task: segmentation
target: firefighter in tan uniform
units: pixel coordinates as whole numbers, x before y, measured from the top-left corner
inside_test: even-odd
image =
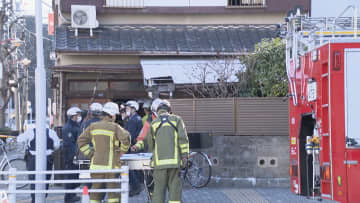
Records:
[[[103,108],[104,118],[100,121],[92,124],[82,133],[78,139],[78,144],[80,151],[90,158],[91,158],[90,170],[103,170],[120,168],[120,157],[127,152],[130,146],[130,134],[124,129],[115,123],[116,115],[119,114],[119,110],[118,105],[112,102],[107,102]],[[110,174],[91,174],[91,179],[117,179],[119,174]],[[120,203],[120,194],[116,193],[108,193],[108,203]],[[90,196],[91,203],[100,203],[104,194],[98,193],[91,193]],[[92,189],[103,189],[105,184],[106,183],[92,183]],[[119,188],[118,183],[107,183],[106,188]],[[90,146],[91,142],[94,145],[92,150]]]
[[[148,144],[149,150],[153,153],[151,165],[154,169],[153,175],[154,181],[154,192],[152,198],[152,203],[164,203],[165,201],[166,190],[168,189],[169,193],[169,203],[180,203],[182,194],[182,185],[180,175],[181,168],[184,167],[189,153],[189,143],[187,133],[182,119],[176,115],[170,114],[171,108],[170,103],[166,100],[162,100],[158,107],[157,111],[158,117],[151,124],[150,133],[146,138],[145,144]],[[144,145],[137,145],[135,150],[141,149]]]

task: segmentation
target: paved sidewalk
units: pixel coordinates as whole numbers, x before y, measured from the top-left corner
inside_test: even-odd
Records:
[[[288,188],[211,188],[195,189],[185,188],[183,194],[183,203],[290,203],[314,203],[319,202],[316,200],[310,200],[305,197],[292,194]],[[129,203],[146,203],[145,192],[142,192],[139,196],[131,197]],[[63,203],[63,195],[49,195],[46,202],[57,203]],[[29,195],[18,195],[17,198],[17,203],[30,203]],[[323,200],[322,203],[334,203],[334,201]]]

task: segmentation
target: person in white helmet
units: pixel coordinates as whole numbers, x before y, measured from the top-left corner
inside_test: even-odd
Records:
[[[106,170],[118,168],[121,168],[120,156],[127,152],[130,146],[130,134],[119,125],[115,123],[116,117],[119,113],[119,108],[117,104],[112,102],[109,102],[104,105],[103,110],[104,115],[102,120],[91,124],[80,136],[78,140],[78,144],[80,151],[91,159],[90,170]],[[91,173],[91,179],[114,179],[119,178],[119,174],[111,173]],[[91,189],[104,189],[104,186],[114,189],[119,188],[119,183],[93,183]],[[91,203],[99,203],[102,201],[104,194],[100,193],[90,193],[90,199]],[[120,203],[120,193],[108,193],[108,203]],[[90,142],[94,146],[93,150],[90,146]]]
[[[36,140],[37,133],[36,132],[36,124],[30,124],[27,128],[25,132],[21,134],[17,137],[17,142],[21,142],[25,143],[26,149],[24,158],[26,162],[26,167],[28,171],[33,171],[35,170]],[[52,170],[53,162],[53,155],[55,151],[59,149],[60,145],[60,141],[55,131],[49,128],[49,126],[46,126],[46,141],[47,145],[46,156],[47,160],[46,164],[47,170]],[[35,194],[31,194],[31,203],[35,203]],[[28,176],[30,181],[31,180],[35,180],[35,176],[36,175],[32,174]],[[47,174],[46,176],[46,180],[50,180],[51,176],[51,174]],[[35,190],[35,184],[31,184],[30,187],[31,190]],[[50,184],[46,184],[46,189],[48,189]]]
[[[137,112],[139,109],[139,104],[135,101],[128,101],[126,104],[126,113],[129,119],[127,124],[126,129],[130,132],[132,141],[131,143],[132,145],[136,144],[136,139],[138,136],[142,128],[143,127],[141,118],[138,114]]]
[[[142,107],[144,111],[145,115],[143,116],[142,121],[143,125],[145,124],[149,116],[150,114],[151,116],[151,109],[150,111],[151,103],[147,101],[143,104],[143,107]]]
[[[126,104],[126,113],[129,119],[126,128],[129,132],[131,136],[131,146],[135,145],[137,137],[138,137],[143,126],[141,117],[139,116],[137,112],[139,109],[139,104],[135,101],[128,101]],[[143,174],[138,171],[130,171],[129,175],[130,189],[129,195],[132,196],[139,194],[141,191],[142,175]]]
[[[91,123],[97,122],[101,120],[103,107],[102,104],[95,102],[90,105],[89,110],[90,119],[87,120],[82,123],[81,128],[83,132]]]
[[[140,151],[142,150],[146,152],[148,152],[149,151],[147,141],[146,143],[147,137],[147,135],[150,134],[151,122],[157,118],[157,110],[162,101],[160,98],[155,98],[151,104],[151,109],[150,107],[151,113],[144,124],[139,136],[137,138],[137,143],[131,147],[131,151],[134,152]],[[149,192],[151,199],[153,192],[154,188],[154,184],[150,184],[154,181],[153,180],[151,177],[148,177],[146,181],[146,185],[150,185],[151,186],[147,188]]]
[[[77,107],[71,107],[67,112],[68,119],[65,125],[62,130],[63,148],[64,157],[65,163],[65,170],[75,170],[79,168],[72,162],[77,152],[77,140],[81,132],[80,123],[82,119],[81,114],[82,110]],[[69,202],[75,202],[80,200],[80,197],[78,197],[74,194],[66,193],[64,198],[65,203]],[[69,184],[65,184],[65,189],[74,189],[80,185],[75,183],[71,183]],[[66,174],[64,179],[78,179],[78,174]]]

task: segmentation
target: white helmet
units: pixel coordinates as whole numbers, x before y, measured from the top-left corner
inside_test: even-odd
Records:
[[[90,109],[89,107],[91,114],[92,114],[96,116],[97,115],[101,115],[103,108],[103,106],[99,103],[93,103],[90,105]]]
[[[128,106],[135,109],[137,112],[139,109],[139,104],[135,101],[128,101],[126,104],[126,106]]]
[[[113,102],[107,102],[104,106],[102,111],[112,116],[116,116],[115,115],[119,114],[119,108],[117,104]]]
[[[76,107],[70,107],[72,108],[68,109],[67,113],[67,117],[68,115],[69,117],[77,115],[77,114],[82,112],[82,110],[80,108]]]
[[[152,102],[151,109],[152,112],[157,112],[158,107],[162,100],[159,98],[156,99]]]
[[[166,109],[168,111],[172,110],[171,109],[171,105],[169,101],[164,99],[163,101],[162,99],[158,106],[157,111],[162,108],[162,109]]]

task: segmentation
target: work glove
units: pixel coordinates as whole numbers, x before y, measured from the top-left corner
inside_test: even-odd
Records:
[[[135,145],[131,147],[131,152],[136,152],[137,150],[136,146]]]

